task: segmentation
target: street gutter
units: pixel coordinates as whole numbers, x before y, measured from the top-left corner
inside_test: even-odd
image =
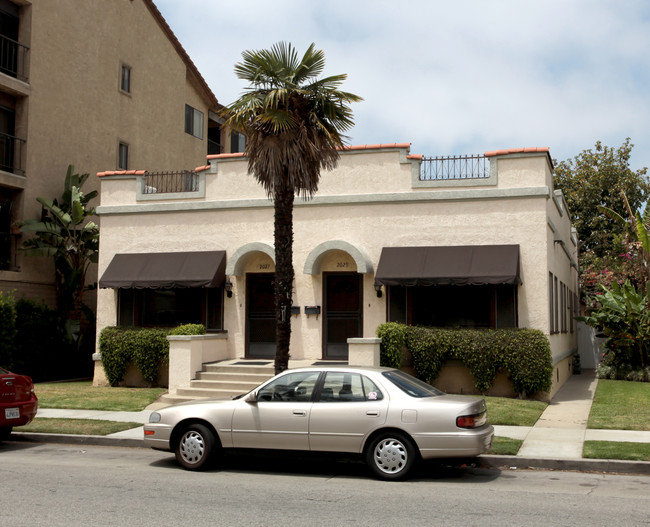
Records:
[[[650,462],[642,461],[609,460],[597,459],[539,459],[513,456],[493,455],[481,455],[475,460],[486,467],[504,470],[539,469],[548,470],[589,472],[644,475],[650,476]],[[28,443],[48,443],[140,448],[146,448],[143,439],[122,438],[105,436],[60,434],[23,432],[13,432],[10,440]]]

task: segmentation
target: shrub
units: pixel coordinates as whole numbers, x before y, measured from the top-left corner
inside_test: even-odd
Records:
[[[14,360],[16,371],[31,376],[35,382],[78,377],[81,373],[81,364],[85,358],[87,363],[91,360],[92,353],[87,353],[87,357],[82,357],[76,346],[72,345],[66,337],[63,320],[59,313],[42,303],[26,299],[16,300],[16,308],[17,316],[16,323],[15,356]]]
[[[169,331],[168,335],[202,335],[206,333],[206,329],[204,325],[200,324],[185,324],[176,327]]]
[[[403,348],[405,348],[405,325],[394,323],[386,323],[381,325],[377,329],[377,336],[381,338],[380,355],[380,365],[399,369],[401,365]]]
[[[444,363],[452,359],[458,360],[467,366],[474,378],[476,389],[482,393],[489,391],[493,384],[498,370],[506,370],[515,390],[523,396],[550,390],[552,381],[552,360],[549,341],[540,330],[519,329],[484,330],[476,329],[443,329],[407,326],[393,323],[380,325],[377,331],[378,336],[386,335],[389,339],[386,349],[386,355],[401,342],[412,354],[414,368],[418,377],[428,382],[433,382],[437,378]],[[382,357],[382,365],[389,365],[388,361]],[[395,361],[389,364],[394,367]],[[390,356],[394,358],[394,351]]]
[[[13,368],[14,345],[16,330],[16,309],[14,297],[0,291],[0,365],[9,369]]]
[[[169,359],[169,343],[167,339],[167,335],[200,335],[205,334],[205,327],[199,324],[187,324],[173,328],[107,327],[102,330],[99,339],[99,347],[106,376],[111,386],[116,386],[122,381],[130,363],[135,365],[145,381],[151,384],[156,384],[160,364],[167,364]]]

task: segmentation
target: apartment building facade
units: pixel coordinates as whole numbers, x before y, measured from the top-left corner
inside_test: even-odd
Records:
[[[243,142],[239,136],[232,137],[221,125],[220,104],[154,4],[152,0],[117,0],[105,1],[69,0],[0,0],[0,290],[55,305],[54,274],[51,260],[22,256],[19,248],[26,237],[14,229],[24,219],[39,219],[42,209],[36,197],[55,198],[61,195],[67,166],[71,163],[79,173],[93,173],[110,168],[125,170],[145,166],[152,170],[172,170],[190,167],[207,155],[242,150]],[[100,189],[95,177],[87,181],[85,191]],[[97,279],[95,269],[91,282]]]
[[[379,324],[388,321],[440,327],[536,328],[548,335],[554,361],[554,391],[571,375],[571,359],[577,348],[577,331],[573,321],[578,305],[577,240],[562,193],[553,188],[553,164],[547,148],[505,150],[461,158],[428,159],[410,153],[409,143],[350,147],[343,151],[337,168],[322,174],[317,195],[311,200],[296,199],[294,214],[294,307],[286,316],[292,317],[291,358],[299,361],[348,360],[348,339],[373,339]],[[219,359],[272,360],[275,352],[273,205],[253,176],[247,174],[247,159],[239,154],[208,155],[208,164],[193,174],[197,181],[192,192],[167,192],[146,172],[104,171],[98,174],[101,184],[102,241],[99,260],[98,329],[116,325],[164,326],[190,322],[203,323],[216,340],[207,345],[220,347]],[[100,355],[96,355],[95,381],[103,382]]]

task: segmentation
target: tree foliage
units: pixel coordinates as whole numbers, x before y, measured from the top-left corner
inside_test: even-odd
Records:
[[[55,283],[59,310],[67,314],[67,328],[69,336],[79,344],[81,313],[85,312],[89,320],[93,318],[83,303],[83,294],[89,288],[86,283],[87,273],[90,265],[98,261],[99,235],[99,227],[88,218],[95,215],[95,209],[88,206],[89,201],[97,196],[97,190],[84,195],[81,189],[89,174],[75,174],[73,165],[69,165],[66,174],[63,193],[59,199],[36,198],[42,206],[42,214],[40,220],[25,220],[20,231],[34,234],[23,245],[23,251],[28,256],[53,258],[55,266]]]
[[[234,65],[237,77],[249,83],[244,94],[227,108],[228,116],[226,126],[244,133],[247,137],[246,154],[248,158],[248,172],[258,180],[274,203],[274,235],[276,266],[274,286],[276,318],[276,352],[275,369],[278,373],[288,367],[291,326],[290,314],[294,273],[292,260],[293,250],[293,204],[296,193],[310,198],[317,190],[321,171],[335,168],[339,157],[338,149],[344,146],[344,133],[354,125],[350,103],[362,100],[358,96],[338,89],[347,76],[343,74],[318,79],[324,70],[325,54],[312,43],[301,58],[291,44],[280,42],[265,50],[242,52],[243,61]]]
[[[555,186],[563,191],[584,252],[588,250],[601,257],[611,249],[613,235],[623,234],[623,228],[610,218],[602,215],[599,207],[606,207],[620,213],[625,213],[624,192],[631,207],[636,210],[648,199],[650,188],[647,176],[647,168],[632,170],[629,163],[633,145],[628,137],[623,144],[617,149],[602,145],[600,141],[596,142],[594,149],[586,149],[571,160],[561,161],[555,165]]]
[[[601,286],[602,294],[597,297],[598,307],[591,310],[589,315],[580,319],[592,327],[600,328],[607,337],[606,347],[613,356],[613,362],[618,366],[629,366],[633,368],[643,368],[650,365],[650,299],[647,293],[643,293],[637,290],[628,280],[621,285],[614,281],[611,288]]]

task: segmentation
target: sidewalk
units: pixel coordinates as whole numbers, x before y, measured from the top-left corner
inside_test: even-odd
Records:
[[[581,374],[573,375],[558,392],[535,425],[531,427],[503,426],[494,426],[496,436],[524,440],[517,456],[500,456],[484,455],[480,457],[485,464],[501,467],[528,467],[564,470],[580,470],[650,474],[650,462],[582,459],[582,452],[584,440],[650,443],[650,431],[594,430],[586,428],[597,383],[595,370],[584,370]],[[143,447],[143,426],[105,436],[74,436],[58,434],[45,434],[14,432],[14,436],[30,441],[111,445]],[[154,403],[141,412],[133,412],[51,409],[40,408],[37,417],[58,418],[96,419],[124,422],[146,423],[152,411],[162,406],[158,403]]]

